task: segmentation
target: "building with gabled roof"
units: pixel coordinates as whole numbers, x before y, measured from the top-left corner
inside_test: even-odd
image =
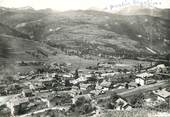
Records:
[[[29,103],[29,99],[27,98],[19,97],[18,95],[16,96],[15,96],[12,98],[6,103],[7,107],[11,110],[11,114],[12,116],[16,115],[23,114],[24,111]]]
[[[147,79],[148,81],[151,77],[155,76],[154,75],[150,73],[145,72],[143,73],[137,74],[136,77],[135,82],[141,86],[148,84],[147,83]]]
[[[131,110],[132,108],[132,107],[128,102],[127,100],[121,97],[120,97],[115,101],[116,103],[116,110]]]
[[[160,101],[165,101],[169,99],[170,99],[170,92],[166,91],[165,87],[164,89],[161,89],[160,91],[160,89],[152,92],[156,95],[157,95],[157,99]]]

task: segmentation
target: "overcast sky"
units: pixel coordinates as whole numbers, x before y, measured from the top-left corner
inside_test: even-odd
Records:
[[[131,4],[139,2],[150,3],[159,2],[159,4],[154,4],[156,7],[161,8],[170,8],[170,0],[0,0],[0,6],[9,7],[16,7],[14,8],[29,6],[33,7],[34,9],[38,9],[51,8],[55,10],[61,11],[70,10],[76,10],[81,9],[83,10],[91,8],[95,8],[102,9],[109,6],[111,3],[111,5],[115,5],[120,4],[121,6],[123,2],[124,3],[130,2]]]

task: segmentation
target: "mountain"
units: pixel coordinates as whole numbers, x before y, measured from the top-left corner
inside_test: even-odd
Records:
[[[89,49],[93,51],[98,53],[103,51],[104,52],[114,52],[118,50],[125,50],[137,52],[144,52],[153,53],[148,50],[152,50],[158,53],[168,53],[169,46],[170,42],[169,39],[170,29],[170,25],[169,20],[163,18],[150,16],[146,15],[129,15],[131,16],[124,15],[120,15],[112,14],[104,12],[95,11],[89,10],[91,11],[71,11],[58,13],[54,13],[34,22],[29,22],[25,24],[25,25],[15,29],[21,32],[27,34],[35,40],[42,41],[52,45],[54,47],[60,44],[65,46],[66,48],[77,49],[81,48],[85,50]]]
[[[45,55],[44,57],[40,51],[48,51],[48,49],[46,49],[46,45],[40,43],[30,39],[32,38],[27,34],[20,32],[22,31],[17,31],[16,28],[21,26],[24,25],[24,22],[31,22],[39,19],[43,17],[47,16],[48,12],[39,11],[35,11],[35,10],[29,7],[28,7],[17,9],[11,8],[13,9],[8,8],[0,7],[0,64],[5,63],[14,63],[17,61],[28,60],[32,61],[41,60],[46,60],[47,58]],[[19,24],[22,23],[22,25]]]
[[[42,50],[47,51],[46,46],[41,46],[44,44],[41,44],[38,42],[31,40],[32,39],[28,35],[16,30],[16,29],[4,24],[0,23],[0,65],[8,63],[15,63],[17,61],[22,61],[27,60],[31,61],[42,60],[46,60],[47,58],[39,52],[41,51],[39,50],[44,51]]]
[[[48,9],[44,10],[41,10],[37,11],[29,7],[20,8],[16,9],[18,8],[10,8],[12,9],[8,8],[0,7],[0,23],[1,23],[5,24],[13,28],[18,24],[22,23],[27,22],[35,21],[44,17],[47,17],[51,12],[52,14],[52,11]]]
[[[30,38],[29,35],[27,35],[16,30],[12,28],[11,28],[8,26],[1,23],[0,24],[0,34],[8,35],[12,35],[13,36],[25,38],[29,39]]]
[[[169,18],[170,20],[170,9],[165,9],[153,8],[149,8],[136,6],[132,6],[130,7],[126,7],[116,11],[113,10],[109,12],[112,12],[116,14],[123,15],[145,15],[150,16],[163,18],[168,20]]]
[[[47,59],[51,58],[51,56],[57,56],[52,54],[61,49],[62,53],[75,53],[79,55],[93,55],[98,56],[107,54],[116,56],[125,55],[130,56],[134,56],[158,54],[165,54],[170,53],[170,20],[166,18],[162,17],[158,17],[149,15],[121,15],[98,11],[89,10],[85,11],[78,11],[56,12],[49,10],[50,9],[36,11],[32,9],[19,9],[15,10],[11,9],[3,9],[3,13],[0,14],[0,38],[4,44],[7,48],[6,52],[10,48],[14,49],[17,54],[13,57],[13,54],[9,54],[8,58],[12,56],[12,58],[17,58],[21,58],[17,60],[25,60],[30,57],[32,57],[32,60],[41,59],[41,57],[32,56],[30,53],[36,53],[40,54],[38,49],[48,52],[48,56],[44,57]],[[25,54],[23,56],[19,56],[21,52]],[[160,12],[170,12],[165,10]],[[39,56],[44,56],[42,55],[36,55]]]

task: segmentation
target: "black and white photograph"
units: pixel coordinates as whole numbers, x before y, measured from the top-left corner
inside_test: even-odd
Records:
[[[170,0],[0,0],[0,117],[170,117]]]

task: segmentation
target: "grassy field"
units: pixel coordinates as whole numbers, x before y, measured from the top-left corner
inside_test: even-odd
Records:
[[[127,111],[109,111],[105,112],[98,116],[95,117],[149,117],[149,115],[152,115],[156,113],[154,112],[152,112],[147,110],[139,109],[135,109],[137,110]]]
[[[63,63],[71,63],[72,64],[72,68],[73,70],[77,68],[83,69],[89,66],[97,65],[98,62],[105,61],[102,59],[98,60],[96,59],[90,60],[78,57],[79,56],[72,56],[61,54],[56,55],[58,56],[50,56],[49,59],[48,63],[54,63],[52,62]]]
[[[92,115],[92,114],[85,115],[69,114],[64,114],[63,112],[54,110],[55,111],[48,110],[50,111],[43,112],[45,113],[32,114],[31,117],[154,117],[154,116],[157,117],[154,115],[158,113],[154,111],[152,111],[141,109],[135,109],[137,110],[129,111],[117,111],[113,110],[115,111],[111,110],[102,112],[100,114],[96,114]],[[24,116],[26,117],[30,117],[31,116]]]

